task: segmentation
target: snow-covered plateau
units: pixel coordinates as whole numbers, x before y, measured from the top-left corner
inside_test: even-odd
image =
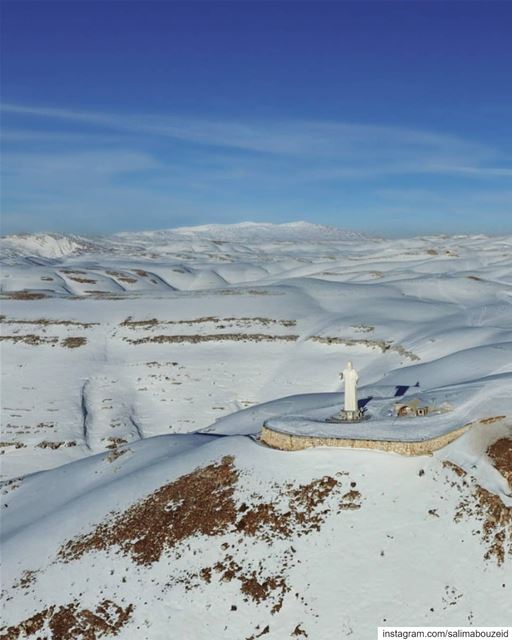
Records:
[[[463,236],[381,239],[307,223],[280,225],[246,223],[90,237],[59,234],[27,234],[2,238],[2,380],[1,495],[3,640],[47,639],[213,640],[374,639],[379,626],[494,626],[512,624],[512,237]],[[317,420],[324,435],[340,427],[322,421],[343,407],[341,371],[350,359],[359,372],[359,398],[364,399],[371,419],[350,426],[352,436],[381,436],[416,440],[471,424],[462,436],[430,455],[404,456],[384,451],[322,447],[282,452],[257,440],[263,422],[285,426],[292,420]],[[441,409],[423,417],[392,418],[395,401],[409,398]]]

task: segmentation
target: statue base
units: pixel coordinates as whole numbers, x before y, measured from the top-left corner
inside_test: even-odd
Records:
[[[368,419],[369,417],[365,415],[364,411],[361,409],[356,409],[358,410],[350,411],[342,410],[337,414],[326,419],[325,422],[330,423],[360,422]]]

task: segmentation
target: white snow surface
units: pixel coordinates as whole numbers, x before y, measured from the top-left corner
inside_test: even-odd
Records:
[[[377,625],[509,625],[512,596],[512,519],[499,521],[495,532],[506,540],[503,558],[488,553],[492,541],[483,536],[486,508],[474,506],[479,486],[511,511],[512,489],[486,452],[489,444],[512,436],[512,237],[471,236],[380,239],[304,223],[273,225],[246,223],[123,234],[94,238],[47,233],[2,238],[2,493],[3,619],[9,628],[48,608],[71,604],[93,611],[104,598],[131,610],[117,637],[124,639],[194,639],[375,638]],[[140,564],[116,545],[63,562],[58,549],[77,536],[86,534],[170,483],[229,456],[238,475],[232,498],[238,512],[223,530],[193,533],[148,564]],[[279,429],[374,438],[421,440],[473,422],[469,432],[434,455],[410,458],[382,452],[321,448],[295,452],[275,451],[258,443],[257,434],[265,420]],[[305,518],[322,513],[306,533],[297,520],[285,535],[269,523],[251,534],[240,526],[244,513],[259,514],[265,509],[289,514],[294,489],[328,477],[339,483],[318,507],[309,504]],[[339,373],[350,358],[360,373],[359,395],[372,419],[350,426],[323,422],[344,404]],[[450,411],[421,418],[394,419],[391,408],[403,397],[436,406],[449,405]],[[18,638],[58,637],[47,623],[36,635],[20,630]],[[187,506],[179,502],[168,505],[178,514]],[[246,585],[259,583],[259,598]],[[73,637],[91,638],[80,628]],[[467,472],[459,476],[447,462]],[[231,575],[218,567],[232,564]]]
[[[339,228],[300,221],[280,224],[246,222],[235,224],[213,224],[190,227],[181,227],[170,231],[177,234],[205,237],[223,241],[257,241],[261,240],[288,241],[302,241],[307,240],[326,241],[354,239],[364,237],[359,233]]]
[[[13,256],[20,255],[35,256],[51,258],[57,258],[65,256],[81,251],[87,247],[87,243],[81,238],[77,236],[51,233],[41,233],[37,234],[22,234],[0,237],[0,246],[4,254]]]

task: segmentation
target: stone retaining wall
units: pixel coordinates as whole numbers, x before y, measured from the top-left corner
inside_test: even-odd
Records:
[[[273,430],[263,425],[260,436],[260,440],[269,446],[280,450],[293,451],[314,447],[325,446],[331,447],[372,449],[398,453],[398,454],[411,456],[428,454],[445,446],[465,433],[470,428],[471,423],[440,436],[429,440],[409,442],[330,438],[324,437],[289,434]]]

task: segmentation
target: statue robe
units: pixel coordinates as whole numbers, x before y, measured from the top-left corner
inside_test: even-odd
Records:
[[[356,393],[356,389],[358,378],[358,374],[356,370],[352,368],[347,368],[343,370],[344,390],[344,407],[345,411],[357,411],[358,405]]]

